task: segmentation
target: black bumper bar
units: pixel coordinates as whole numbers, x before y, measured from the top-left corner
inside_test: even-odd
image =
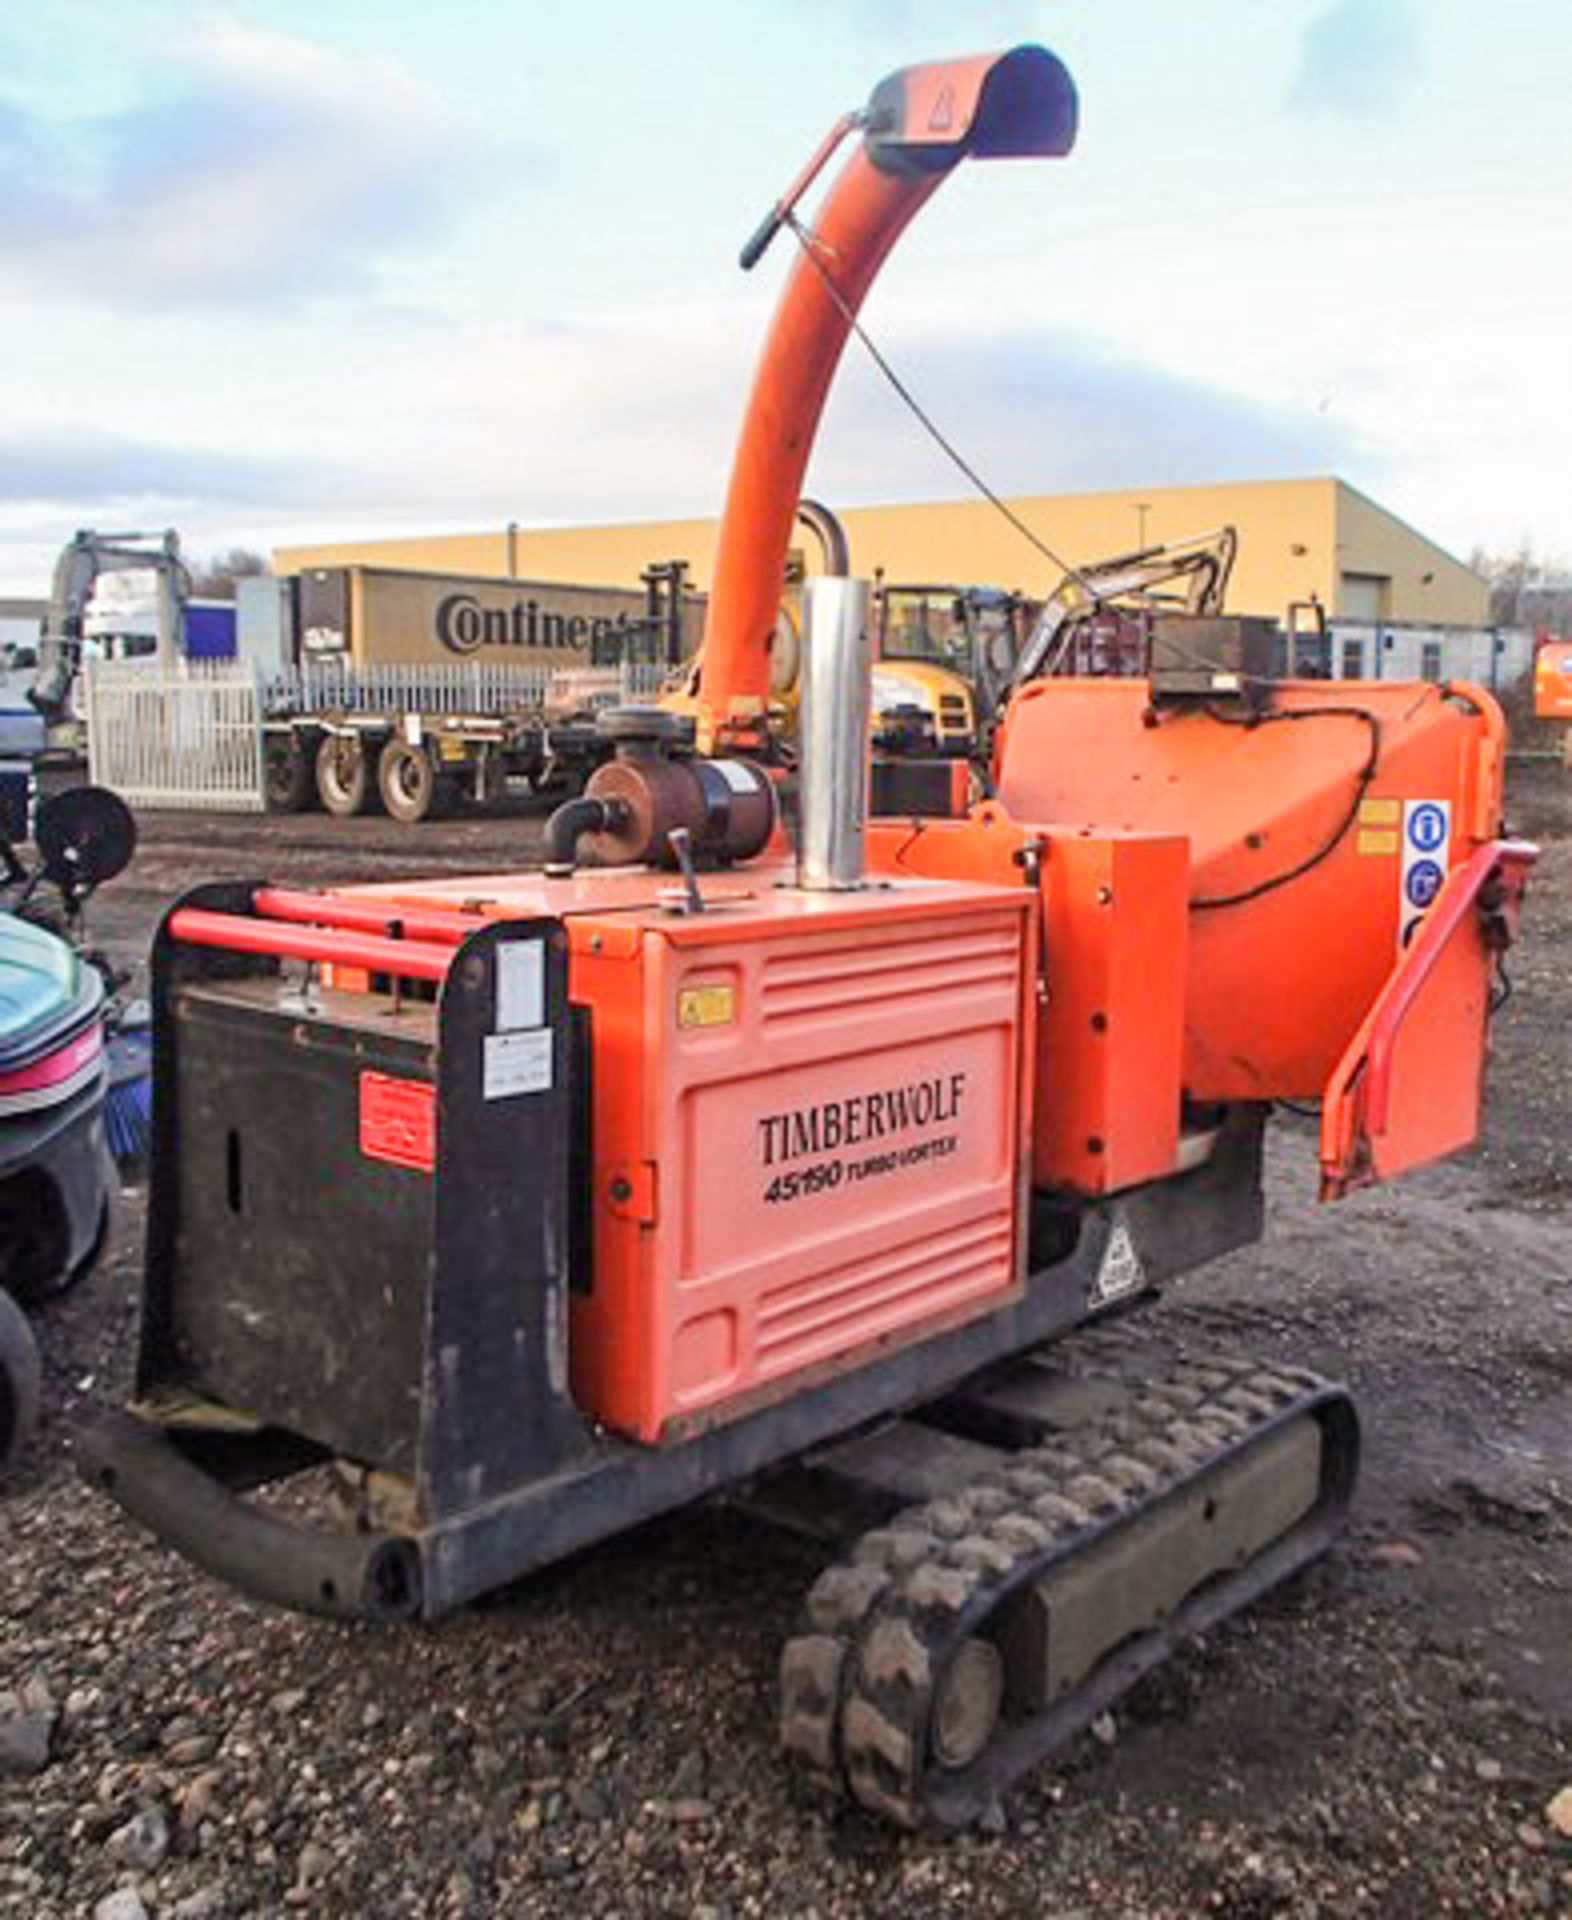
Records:
[[[387,1534],[350,1535],[322,1532],[269,1516],[236,1495],[182,1453],[167,1431],[126,1413],[105,1410],[75,1436],[79,1473],[157,1536],[210,1574],[260,1599],[298,1611],[328,1616],[390,1621],[418,1617],[422,1604],[421,1561],[414,1541]]]

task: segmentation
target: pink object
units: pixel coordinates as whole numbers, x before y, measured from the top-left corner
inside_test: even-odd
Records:
[[[59,1046],[25,1066],[0,1075],[0,1116],[37,1110],[66,1101],[85,1086],[102,1070],[103,1032],[100,1020],[95,1017],[87,1027]]]

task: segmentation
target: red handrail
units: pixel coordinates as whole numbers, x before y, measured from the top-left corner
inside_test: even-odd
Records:
[[[262,887],[254,894],[253,909],[265,918],[424,940],[455,946],[490,923],[485,916],[460,910],[404,909],[390,902],[348,899],[303,889]]]
[[[172,914],[167,924],[171,937],[186,943],[240,952],[330,963],[404,978],[439,981],[445,978],[454,955],[451,946],[388,938],[352,931],[290,924],[195,908],[181,908]]]

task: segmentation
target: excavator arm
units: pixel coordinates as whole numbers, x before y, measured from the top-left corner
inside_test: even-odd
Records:
[[[1069,571],[1043,606],[1014,674],[1016,686],[1060,670],[1072,652],[1078,627],[1111,606],[1181,612],[1204,617],[1221,612],[1237,549],[1237,531],[1230,526],[1183,541],[1149,547]],[[1179,597],[1164,589],[1181,588]]]
[[[156,535],[134,532],[103,534],[84,528],[72,536],[57,560],[43,626],[38,670],[28,696],[32,704],[50,720],[62,715],[81,657],[84,617],[98,579],[107,572],[152,570],[160,580],[160,655],[168,659],[177,651],[181,611],[190,594],[190,578],[180,554],[178,535],[171,529]]]

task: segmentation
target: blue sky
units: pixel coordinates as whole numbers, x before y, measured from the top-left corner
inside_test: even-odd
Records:
[[[709,512],[719,504],[756,347],[788,256],[782,245],[752,277],[736,271],[735,249],[835,115],[904,62],[1037,38],[1063,55],[1082,91],[1082,140],[1068,161],[966,167],[922,213],[869,299],[868,324],[940,420],[1000,489],[1039,491],[1338,471],[1456,550],[1530,538],[1543,553],[1572,554],[1569,208],[1572,204],[1572,9],[1531,0],[1063,0],[1058,4],[861,0],[564,7],[545,0],[261,0],[208,8],[164,0],[54,0],[0,16],[0,592],[41,592],[59,543],[76,525],[177,525],[193,550],[348,534]],[[839,503],[949,496],[965,490],[853,349],[834,391],[809,478],[816,495]]]

